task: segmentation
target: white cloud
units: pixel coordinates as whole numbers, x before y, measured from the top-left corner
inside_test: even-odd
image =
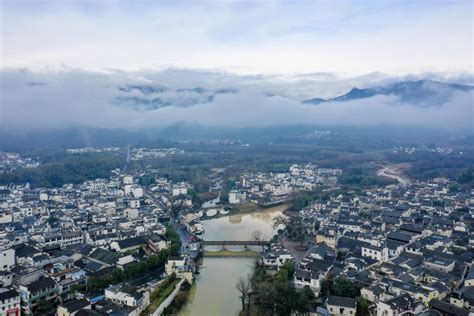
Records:
[[[440,106],[424,107],[401,103],[394,96],[377,96],[372,98],[348,102],[331,102],[318,105],[301,104],[300,100],[311,97],[319,97],[321,90],[332,96],[346,92],[354,86],[373,86],[399,79],[380,74],[347,78],[342,78],[329,74],[315,74],[307,76],[239,76],[228,73],[177,70],[134,72],[112,71],[102,73],[73,69],[58,71],[33,72],[28,70],[1,70],[1,92],[0,127],[29,129],[80,126],[116,128],[161,128],[177,122],[188,122],[219,126],[263,126],[288,124],[367,125],[389,124],[394,125],[411,125],[459,129],[472,129],[473,115],[472,93],[453,93],[448,101]],[[173,89],[201,87],[211,90],[234,87],[239,93],[216,95],[213,102],[184,107],[171,106],[152,111],[136,111],[131,107],[115,104],[116,97],[125,94],[117,88],[129,84],[165,85]],[[267,97],[267,93],[274,93],[274,97]],[[441,79],[442,74],[435,77]]]

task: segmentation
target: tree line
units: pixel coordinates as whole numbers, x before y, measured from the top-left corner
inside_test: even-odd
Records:
[[[34,187],[61,187],[62,185],[70,183],[75,184],[79,184],[85,181],[100,178],[108,178],[113,169],[121,168],[125,162],[124,157],[119,156],[107,153],[93,153],[95,154],[73,155],[62,155],[55,157],[55,159],[44,163],[33,169],[17,169],[11,172],[0,174],[0,184],[23,184],[28,182]]]
[[[295,269],[292,263],[287,263],[274,275],[268,274],[258,260],[256,261],[252,275],[245,279],[241,278],[236,285],[241,303],[243,313],[247,315],[288,315],[296,313],[304,314],[310,311],[315,299],[313,291],[308,286],[300,290],[296,289],[292,281]]]
[[[293,276],[295,272],[294,264],[289,262],[285,264],[274,274],[267,273],[264,267],[258,259],[254,264],[252,274],[246,278],[240,278],[236,285],[242,307],[241,315],[267,315],[271,316],[296,315],[306,315],[322,302],[330,295],[357,298],[357,309],[356,316],[365,316],[369,315],[370,302],[360,297],[360,293],[354,282],[344,277],[339,277],[333,280],[326,279],[322,281],[321,289],[319,298],[316,298],[312,290],[307,285],[301,289],[295,288],[293,281]]]

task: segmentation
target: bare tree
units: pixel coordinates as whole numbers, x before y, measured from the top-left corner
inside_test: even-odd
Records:
[[[254,270],[258,269],[261,265],[261,258],[259,257],[255,257],[253,263],[252,270]]]
[[[251,283],[249,278],[248,277],[246,278],[240,277],[236,285],[236,287],[240,294],[239,298],[240,297],[242,305],[242,310],[245,311],[246,307],[246,303],[249,299],[249,294],[251,290]]]
[[[302,244],[306,236],[305,228],[303,223],[301,219],[298,215],[283,216],[279,216],[275,217],[273,221],[273,225],[274,229],[278,228],[279,226],[283,225],[286,227],[284,228],[288,235],[288,237],[296,241],[298,241]]]
[[[262,232],[259,230],[257,230],[252,233],[252,240],[257,241],[262,241]]]
[[[277,216],[273,219],[273,228],[276,229],[280,226],[282,225],[287,226],[289,223],[288,217],[281,215]]]
[[[252,233],[252,240],[256,241],[258,242],[263,241],[263,236],[261,231],[259,230],[257,230]],[[263,252],[264,250],[264,246],[263,244],[261,245],[262,251]]]

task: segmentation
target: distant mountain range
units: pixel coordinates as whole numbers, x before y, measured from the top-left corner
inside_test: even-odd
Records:
[[[327,99],[321,98],[314,98],[302,101],[302,103],[315,105],[330,102],[342,102],[365,99],[377,96],[396,96],[401,102],[412,104],[416,106],[426,107],[440,105],[448,101],[452,93],[458,91],[472,91],[474,87],[467,85],[449,83],[445,83],[429,80],[420,80],[418,81],[405,81],[383,86],[379,86],[362,89],[355,87],[345,94],[332,98]],[[130,107],[138,111],[150,111],[170,106],[185,107],[213,102],[216,95],[223,94],[236,94],[240,90],[232,88],[213,90],[200,87],[172,89],[168,87],[160,85],[125,85],[117,88],[119,94],[114,100],[117,105]],[[272,93],[263,93],[269,97],[275,96],[278,94]]]
[[[458,84],[444,83],[428,80],[421,80],[417,81],[407,81],[395,83],[390,85],[361,89],[355,87],[345,94],[329,99],[317,98],[301,101],[306,104],[313,104],[315,105],[328,102],[342,102],[363,99],[381,95],[398,97],[401,102],[411,103],[416,105],[423,106],[439,105],[448,100],[452,92],[459,91],[470,91],[474,89],[473,86]]]
[[[219,94],[233,94],[238,92],[237,89],[228,89],[210,90],[200,87],[173,89],[159,85],[128,85],[118,87],[118,91],[122,94],[115,98],[115,103],[119,105],[129,106],[138,111],[148,111],[170,106],[186,107],[198,104],[205,104],[213,101],[215,96]]]

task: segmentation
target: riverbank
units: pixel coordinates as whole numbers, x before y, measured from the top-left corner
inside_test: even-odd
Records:
[[[199,274],[195,276],[195,283],[191,291],[186,305],[176,314],[182,316],[223,315],[237,315],[241,310],[241,306],[239,297],[239,293],[235,287],[240,277],[245,277],[252,272],[253,258],[237,257],[230,258],[218,257],[220,258],[204,257],[202,267]]]
[[[155,311],[157,311],[162,303],[170,297],[171,293],[175,290],[178,284],[181,285],[180,281],[182,280],[175,278],[177,277],[173,274],[163,281],[151,292],[150,297],[150,305],[145,313],[152,315],[159,314]],[[164,307],[162,307],[160,311],[162,311]]]
[[[199,272],[195,277],[195,282],[189,294],[186,305],[177,314],[183,316],[222,315],[238,315],[242,309],[238,291],[236,285],[240,278],[246,278],[252,271],[256,258],[260,256],[260,252],[254,252],[239,248],[235,252],[231,246],[230,250],[218,248],[213,251],[205,251],[204,256],[198,260]],[[259,208],[257,204],[238,205],[234,213],[223,216],[216,216],[200,222],[204,225],[204,240],[252,240],[257,231],[263,240],[269,240],[275,235],[276,230],[273,226],[274,218],[282,215],[288,206],[281,205],[270,208]]]

